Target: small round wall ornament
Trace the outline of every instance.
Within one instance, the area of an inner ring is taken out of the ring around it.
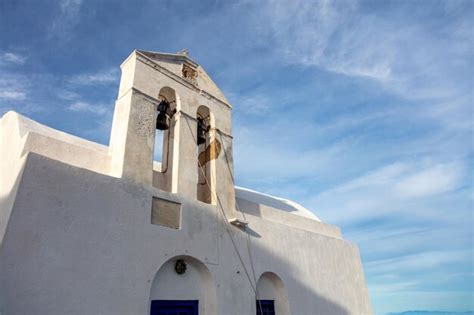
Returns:
[[[180,274],[184,274],[186,272],[187,266],[184,260],[180,259],[176,261],[175,268],[176,273],[182,275]]]

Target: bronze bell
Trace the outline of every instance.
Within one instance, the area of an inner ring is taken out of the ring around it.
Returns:
[[[168,116],[172,116],[173,115],[175,111],[171,111],[170,104],[165,98],[164,100],[163,100],[159,103],[158,108],[157,107],[159,113],[157,117],[156,126],[157,129],[161,130],[165,130],[169,129],[169,127]]]
[[[168,117],[167,116],[164,112],[159,112],[156,122],[156,128],[159,130],[165,130],[169,129]]]
[[[203,119],[199,117],[197,119],[197,145],[202,145],[200,144],[206,143],[206,132],[207,132],[206,128],[204,124],[204,119]]]

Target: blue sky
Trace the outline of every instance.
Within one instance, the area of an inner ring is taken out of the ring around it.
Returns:
[[[120,63],[135,49],[175,52],[183,48],[208,71],[234,106],[235,165],[238,185],[296,200],[314,211],[323,221],[340,225],[346,238],[359,244],[373,306],[377,314],[414,310],[473,311],[473,162],[473,93],[474,1],[318,1],[302,0],[174,1],[0,0],[0,114],[13,110],[58,129],[102,143],[108,143],[114,100],[117,93]]]

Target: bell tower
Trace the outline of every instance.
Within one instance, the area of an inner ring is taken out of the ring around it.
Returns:
[[[189,58],[186,51],[170,54],[135,50],[121,65],[122,72],[118,97],[116,102],[110,143],[111,169],[112,174],[146,187],[152,187],[193,200],[222,207],[229,219],[234,219],[238,217],[235,207],[235,196],[233,174],[231,113],[232,107],[220,90],[199,64]],[[153,158],[156,129],[162,130],[163,144],[161,167]]]

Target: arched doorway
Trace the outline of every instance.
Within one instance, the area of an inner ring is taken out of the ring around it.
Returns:
[[[290,313],[288,298],[286,290],[283,281],[275,273],[271,272],[264,272],[260,277],[257,284],[257,295],[258,293],[256,304],[257,311],[256,314],[268,315],[267,314],[289,315]]]
[[[216,315],[216,292],[212,276],[206,266],[198,260],[189,256],[178,256],[169,260],[160,267],[152,283],[149,302],[150,312],[151,315],[158,315],[165,314],[169,315],[180,314],[190,315],[207,314]]]

